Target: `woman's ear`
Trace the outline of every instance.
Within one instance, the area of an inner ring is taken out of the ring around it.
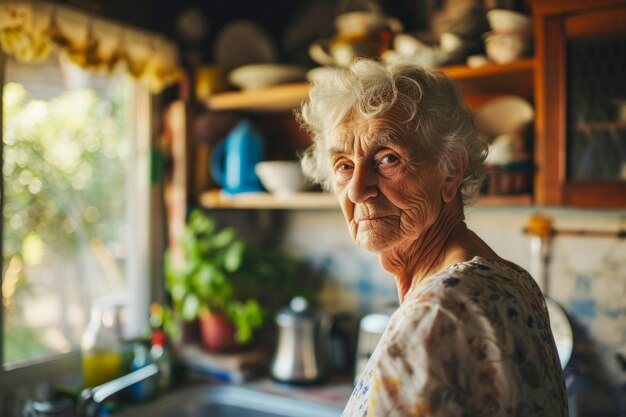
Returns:
[[[467,158],[464,156],[456,159],[455,162],[456,174],[447,176],[441,188],[441,196],[444,203],[449,203],[454,200],[456,196],[461,182],[464,175],[467,164]]]
[[[461,175],[456,175],[454,176],[447,176],[441,188],[441,196],[444,203],[449,203],[455,199],[461,180]]]

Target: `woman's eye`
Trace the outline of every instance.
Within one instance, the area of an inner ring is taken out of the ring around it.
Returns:
[[[352,167],[350,164],[346,163],[337,163],[335,166],[335,170],[338,172],[342,172],[340,173],[346,172],[352,169]]]
[[[380,161],[381,164],[389,164],[398,161],[398,159],[396,156],[389,154],[387,155],[385,155]]]

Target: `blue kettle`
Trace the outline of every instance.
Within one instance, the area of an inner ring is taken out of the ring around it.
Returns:
[[[252,192],[260,192],[264,190],[254,170],[256,164],[263,159],[262,143],[261,139],[254,130],[249,120],[241,120],[226,138],[220,141],[213,150],[211,168],[212,177],[222,187],[223,191],[229,194]]]

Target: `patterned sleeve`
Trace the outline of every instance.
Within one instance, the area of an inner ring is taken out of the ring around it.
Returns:
[[[368,416],[413,416],[444,416],[448,417],[476,415],[487,416],[511,415],[512,408],[505,405],[510,403],[513,387],[507,381],[510,371],[496,342],[497,338],[484,314],[476,311],[465,302],[453,300],[440,300],[436,303],[427,302],[421,297],[410,301],[398,319],[388,329],[388,343],[383,347],[373,373],[368,408]]]

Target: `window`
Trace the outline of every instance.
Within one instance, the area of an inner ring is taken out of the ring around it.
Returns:
[[[126,75],[103,77],[79,69],[55,53],[44,64],[22,64],[5,55],[2,97],[3,218],[2,231],[2,348],[4,369],[11,369],[77,350],[92,307],[102,297],[119,297],[125,305],[125,335],[132,335],[145,325],[149,295],[148,268],[149,176],[149,93]]]

